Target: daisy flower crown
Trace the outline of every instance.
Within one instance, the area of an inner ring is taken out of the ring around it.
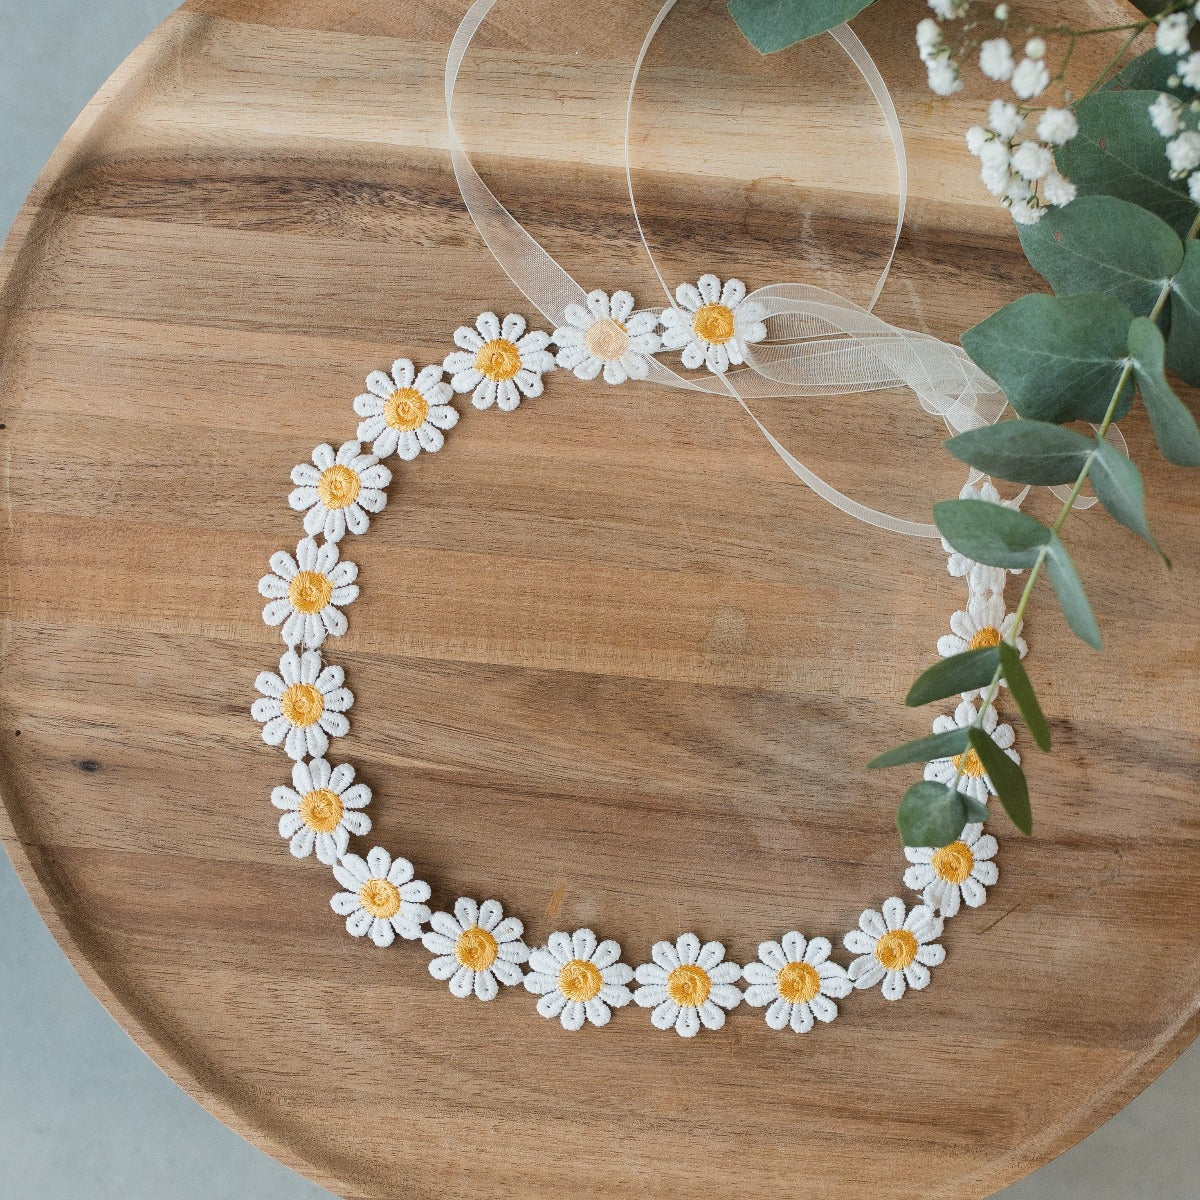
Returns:
[[[980,907],[997,879],[997,841],[983,830],[994,788],[975,752],[927,764],[928,779],[958,779],[972,821],[948,847],[907,848],[903,883],[915,897],[888,896],[842,936],[843,962],[827,937],[781,927],[745,965],[727,959],[725,946],[688,931],[657,942],[637,965],[623,961],[621,944],[587,929],[551,931],[540,944],[527,944],[524,923],[493,898],[440,900],[409,859],[370,842],[372,790],[332,746],[349,733],[354,696],[327,647],[349,629],[347,610],[359,598],[359,568],[343,550],[385,509],[395,464],[442,451],[469,395],[471,408],[511,413],[543,393],[546,379],[559,371],[603,387],[644,380],[732,397],[745,408],[748,398],[910,385],[923,405],[959,428],[997,417],[1004,399],[957,348],[891,327],[850,301],[805,285],[772,285],[750,293],[741,281],[705,274],[668,291],[668,306],[639,306],[630,290],[584,292],[490,195],[459,143],[453,122],[454,87],[467,46],[495,0],[477,0],[455,35],[445,69],[451,157],[464,199],[490,249],[552,328],[531,330],[523,314],[483,312],[454,331],[443,362],[419,365],[404,357],[368,375],[352,407],[359,420],[352,440],[317,446],[293,471],[289,506],[302,517],[303,535],[294,549],[275,551],[259,584],[265,624],[278,629],[286,648],[276,670],[259,673],[251,712],[267,745],[283,747],[292,772],[271,794],[280,834],[296,859],[314,859],[332,873],[330,905],[349,935],[384,949],[399,943],[421,943],[430,973],[455,999],[491,1001],[503,987],[522,987],[536,998],[536,1013],[570,1031],[609,1024],[614,1008],[644,1007],[654,1028],[688,1037],[724,1026],[727,1013],[743,1004],[761,1010],[768,1029],[803,1034],[838,1017],[840,1003],[857,991],[878,988],[889,1001],[925,988],[944,959],[944,924],[965,907]],[[1003,601],[1007,572],[972,562],[947,547],[949,573],[967,581],[967,601],[937,645],[943,655],[999,642],[1012,625]],[[829,487],[766,435],[790,468],[820,494],[857,517],[892,530],[927,535],[930,528],[868,509]],[[844,26],[834,32],[893,119],[883,82],[857,39]],[[953,713],[936,719],[935,732],[975,722],[977,695],[967,693]],[[1016,760],[1013,731],[991,707],[982,719],[993,740]],[[1001,503],[992,485],[972,475],[962,495]],[[668,0],[647,35],[637,67],[675,0]],[[524,236],[514,243],[508,221]]]

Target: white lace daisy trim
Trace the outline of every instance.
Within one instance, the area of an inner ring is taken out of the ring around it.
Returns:
[[[330,643],[348,630],[347,608],[359,598],[358,569],[338,545],[348,532],[361,536],[386,505],[392,474],[381,458],[408,460],[440,450],[459,417],[452,396],[469,393],[474,408],[510,411],[543,393],[545,376],[560,366],[580,378],[615,385],[647,377],[651,359],[665,349],[681,350],[684,366],[720,373],[744,361],[743,347],[765,337],[762,313],[739,280],[706,275],[676,290],[677,308],[639,310],[630,291],[595,291],[565,311],[566,324],[551,333],[528,329],[522,315],[486,312],[456,330],[444,363],[417,368],[410,359],[396,359],[389,372],[372,371],[353,406],[360,420],[355,441],[315,446],[310,461],[294,467],[288,505],[303,517],[304,535],[294,549],[273,552],[259,586],[264,624],[278,629],[286,648],[277,670],[259,673],[251,712],[267,745],[280,746],[293,762],[291,782],[272,791],[280,835],[296,858],[314,858],[331,870],[339,888],[329,902],[350,935],[385,949],[397,941],[420,942],[429,955],[428,970],[457,999],[493,1000],[505,986],[536,996],[536,1013],[569,1031],[608,1026],[616,1009],[645,1008],[654,1027],[689,1038],[720,1027],[744,999],[771,1030],[805,1034],[838,1018],[841,1003],[856,991],[879,988],[888,1001],[925,988],[946,954],[940,942],[947,919],[983,904],[998,879],[996,839],[973,823],[948,847],[906,849],[903,882],[921,898],[911,909],[896,896],[863,911],[841,941],[851,959],[839,964],[831,939],[790,930],[757,945],[757,958],[743,966],[727,957],[724,945],[689,932],[655,943],[637,969],[622,961],[622,946],[587,929],[552,932],[532,949],[524,942],[525,924],[496,901],[460,897],[447,911],[430,911],[431,889],[407,859],[376,845],[362,857],[350,850],[352,839],[370,834],[372,791],[349,764],[328,762],[331,740],[347,735],[353,698],[341,667],[322,658]],[[948,573],[967,582],[968,598],[936,645],[943,656],[995,643],[1014,632],[1002,595],[1009,572],[983,566],[946,547]],[[949,783],[961,770],[960,789],[985,804],[995,790],[973,751],[926,764],[925,777]],[[978,693],[964,694],[954,713],[933,720],[935,734],[970,724],[976,718]],[[991,705],[982,716],[983,729],[1017,762],[1014,732]],[[966,486],[961,495],[1002,504],[990,482]]]

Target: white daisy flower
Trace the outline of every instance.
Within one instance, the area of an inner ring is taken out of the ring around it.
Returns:
[[[263,577],[258,584],[260,594],[269,600],[263,611],[263,621],[270,626],[282,625],[282,638],[291,647],[301,644],[310,649],[320,648],[328,634],[341,637],[349,623],[340,609],[357,599],[360,590],[355,582],[359,568],[352,562],[340,562],[338,543],[325,541],[319,548],[315,539],[310,537],[298,542],[295,559],[285,551],[275,552],[269,561],[273,573]]]
[[[908,986],[921,991],[930,981],[929,969],[944,962],[945,950],[937,941],[943,930],[943,922],[926,905],[918,905],[908,912],[902,898],[891,897],[882,904],[882,912],[868,909],[861,914],[858,927],[844,936],[844,947],[859,956],[851,963],[847,975],[857,989],[868,989],[882,983],[882,992],[886,1000],[899,1000]]]
[[[685,933],[674,942],[660,941],[651,950],[653,962],[637,966],[635,977],[640,986],[634,991],[634,1000],[642,1008],[653,1008],[651,1020],[655,1027],[664,1030],[673,1028],[683,1037],[694,1037],[702,1027],[717,1030],[725,1024],[725,1010],[735,1009],[742,997],[742,991],[734,985],[741,976],[741,966],[724,960],[725,948],[715,941],[702,944],[694,933]]]
[[[430,974],[436,979],[449,981],[449,990],[455,997],[464,998],[473,993],[481,1001],[491,1001],[498,993],[498,985],[514,986],[522,982],[523,974],[520,965],[529,958],[529,951],[522,939],[523,923],[515,917],[505,917],[499,901],[490,899],[478,904],[469,898],[460,898],[455,904],[453,913],[436,912],[429,918],[432,929],[423,935],[423,945],[435,956],[429,964]]]
[[[556,356],[557,366],[571,370],[579,379],[592,380],[602,373],[605,383],[620,384],[628,379],[645,380],[649,371],[649,358],[661,348],[662,343],[657,331],[658,313],[650,311],[634,312],[634,299],[628,291],[618,290],[610,296],[598,288],[587,295],[586,307],[573,303],[565,309],[566,325],[553,331],[552,339],[560,348]]]
[[[820,937],[807,940],[797,931],[785,933],[780,942],[765,941],[759,945],[759,960],[746,964],[742,975],[750,986],[745,993],[746,1003],[757,1008],[766,1007],[765,1021],[770,1028],[780,1030],[789,1027],[796,1033],[805,1033],[813,1028],[814,1018],[827,1023],[837,1018],[838,1009],[833,1000],[847,997],[854,988],[844,968],[829,959],[832,949],[829,940]]]
[[[668,349],[683,349],[682,363],[691,369],[706,366],[714,373],[723,374],[731,364],[738,365],[744,362],[743,345],[762,341],[766,337],[765,310],[758,302],[746,300],[746,289],[741,280],[731,279],[723,285],[715,275],[705,273],[695,285],[684,283],[677,288],[676,300],[679,307],[666,309],[660,316],[663,327],[662,345]]]
[[[971,650],[992,648],[1009,639],[1015,626],[1016,614],[1006,612],[1003,593],[992,592],[971,596],[966,609],[954,612],[950,618],[951,633],[938,638],[937,651],[945,659]],[[1027,642],[1018,635],[1014,643],[1020,657],[1026,657]],[[985,689],[979,688],[963,693],[964,698],[981,697]]]
[[[502,321],[494,312],[484,312],[478,317],[474,327],[460,326],[452,337],[459,350],[447,355],[443,368],[452,375],[451,384],[456,393],[472,392],[472,404],[479,409],[488,409],[494,404],[503,411],[511,411],[518,407],[522,396],[533,398],[543,393],[542,375],[556,368],[554,357],[548,350],[550,336],[542,331],[526,331],[526,321],[521,315],[509,313]]]
[[[369,851],[365,861],[357,855],[347,854],[332,868],[335,879],[347,890],[335,894],[330,901],[333,911],[346,918],[346,929],[353,937],[368,935],[377,947],[384,948],[392,944],[397,934],[408,940],[416,940],[431,914],[426,902],[431,894],[429,884],[414,878],[413,864],[401,856],[393,860],[385,849],[376,847]]]
[[[941,544],[948,557],[947,568],[951,577],[967,579],[969,591],[973,596],[1003,591],[1008,572],[1004,569],[981,564],[956,551],[946,539],[942,537]],[[959,498],[981,500],[998,504],[1002,503],[998,492],[991,482],[984,480],[976,484],[967,484],[960,490]]]
[[[442,368],[437,365],[425,366],[418,375],[410,359],[398,359],[392,364],[391,374],[373,370],[366,378],[367,392],[358,396],[353,405],[355,413],[365,419],[358,425],[357,436],[362,441],[373,441],[373,452],[381,458],[396,454],[405,461],[412,461],[423,450],[431,453],[440,450],[444,443],[443,432],[457,425],[459,414],[449,403],[452,393],[448,384],[442,382]]]
[[[306,757],[323,758],[328,750],[330,736],[343,737],[350,727],[345,712],[353,705],[353,694],[344,687],[344,671],[340,666],[328,665],[323,668],[320,653],[306,650],[302,655],[290,649],[281,657],[279,673],[261,672],[256,679],[255,688],[263,695],[253,703],[251,710],[253,718],[263,724],[262,738],[269,746],[284,744],[286,754],[295,761]]]
[[[969,749],[962,754],[932,761],[925,767],[924,778],[949,785],[957,773],[961,762],[964,769],[957,787],[959,791],[969,795],[981,803],[986,803],[990,795],[995,795],[995,789],[974,749]],[[1011,725],[999,723],[996,709],[990,705],[983,715],[982,728],[1003,751],[1016,763],[1020,762],[1019,754],[1013,749],[1015,735]],[[978,711],[974,703],[964,699],[957,707],[954,716],[939,716],[932,722],[932,732],[936,734],[970,726],[975,720]]]
[[[980,907],[986,901],[986,889],[998,881],[998,868],[993,860],[998,850],[996,839],[991,835],[983,833],[983,824],[975,823],[966,826],[958,840],[943,847],[905,847],[905,856],[911,864],[903,876],[905,885],[921,893],[926,906],[948,918],[957,915],[962,901],[970,907]]]
[[[551,934],[546,947],[532,950],[529,955],[530,972],[524,978],[525,989],[539,997],[536,1010],[545,1018],[559,1017],[563,1028],[572,1031],[580,1029],[586,1021],[599,1027],[608,1024],[613,1007],[625,1007],[633,997],[628,985],[634,978],[634,969],[619,961],[621,947],[613,940],[598,941],[591,929],[581,929],[572,934],[557,932]]]
[[[317,860],[331,867],[346,852],[351,834],[364,835],[370,831],[372,821],[362,810],[371,802],[371,790],[363,783],[354,784],[355,770],[350,764],[342,764],[334,768],[323,757],[306,762],[295,762],[292,773],[293,787],[279,786],[272,791],[271,803],[284,812],[279,821],[279,835],[289,840],[291,853],[298,858],[308,857],[315,847]]]
[[[312,464],[298,464],[291,472],[292,482],[297,485],[287,499],[292,510],[304,513],[304,529],[312,538],[321,535],[329,542],[338,542],[348,529],[355,534],[365,533],[369,524],[369,514],[378,514],[387,505],[385,489],[391,482],[391,472],[373,455],[362,453],[359,441],[343,443],[336,453],[329,444],[318,445],[312,452]]]

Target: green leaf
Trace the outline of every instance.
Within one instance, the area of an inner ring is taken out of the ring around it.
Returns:
[[[938,847],[950,844],[959,838],[968,820],[967,797],[942,784],[931,781],[922,781],[909,788],[900,803],[897,823],[905,846]]]
[[[1094,443],[1084,435],[1052,423],[1032,420],[1017,420],[1002,422],[970,430],[948,440],[944,445],[954,456],[989,475],[1021,483],[1040,485],[1074,483],[1088,457],[1094,451]]]
[[[1142,90],[1169,91],[1167,80],[1178,71],[1178,61],[1174,56],[1161,54],[1155,47],[1131,61],[1098,90],[1105,91]],[[1135,0],[1139,8],[1156,7],[1162,10],[1170,6],[1173,0]]]
[[[1200,431],[1194,417],[1174,393],[1164,375],[1165,346],[1160,330],[1147,318],[1137,318],[1129,329],[1128,352],[1133,359],[1134,371],[1160,451],[1167,460],[1181,466],[1200,466]]]
[[[963,652],[944,659],[925,670],[912,685],[906,697],[905,704],[913,707],[990,685],[1000,661],[995,647],[982,647]]]
[[[1044,751],[1051,750],[1051,735],[1049,727],[1036,696],[1030,679],[1021,661],[1020,654],[1013,645],[1003,641],[998,648],[1005,679],[1011,695],[1027,725],[1037,745]]]
[[[1167,365],[1189,384],[1200,386],[1200,241],[1188,240],[1184,263],[1174,280],[1171,302],[1171,326],[1167,350]]]
[[[972,359],[1001,386],[1015,410],[1024,418],[1059,423],[1075,420],[1101,422],[1123,369],[1132,312],[1117,299],[1096,292],[1074,296],[1052,297],[1040,294],[1027,295],[999,310],[963,334],[961,342]],[[1116,413],[1118,421],[1128,412],[1134,391],[1131,386]]]
[[[1171,180],[1162,138],[1149,121],[1148,110],[1159,94],[1154,90],[1097,91],[1079,102],[1076,108],[1080,128],[1078,135],[1058,151],[1059,169],[1074,182],[1081,195],[1112,195],[1154,212],[1182,236],[1198,212],[1187,192],[1187,180]]]
[[[1169,567],[1171,563],[1159,546],[1150,530],[1145,512],[1143,480],[1138,467],[1107,440],[1097,437],[1094,444],[1095,456],[1090,468],[1088,477],[1099,500],[1114,519],[1146,540]]]
[[[771,53],[825,32],[851,19],[871,4],[874,0],[728,0],[729,11],[744,36],[762,54]]]
[[[1056,534],[1051,536],[1046,559],[1046,567],[1057,598],[1069,626],[1079,638],[1097,650],[1102,648],[1101,634],[1081,581],[1064,545]]]
[[[1048,281],[1057,295],[1099,292],[1114,296],[1134,312],[1147,314],[1155,307],[1164,283],[1178,272],[1184,261],[1184,244],[1163,219],[1128,201],[1107,195],[1081,196],[1066,207],[1049,209],[1035,225],[1017,226],[1021,242],[1030,264]]]
[[[1032,833],[1032,814],[1027,785],[1022,769],[992,739],[984,730],[974,726],[970,731],[970,744],[978,756],[998,797],[1015,825],[1027,835]]]
[[[1030,567],[1037,561],[1053,536],[1050,530],[1032,518],[1012,509],[983,500],[955,500],[939,502],[933,506],[934,517],[940,531],[953,548],[977,562],[1000,567]]]
[[[877,757],[867,765],[871,770],[918,763],[927,763],[936,759],[945,758],[961,753],[966,749],[968,740],[966,728],[958,728],[908,742]]]

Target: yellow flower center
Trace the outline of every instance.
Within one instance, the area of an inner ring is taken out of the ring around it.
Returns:
[[[901,970],[912,964],[916,957],[919,944],[914,934],[906,930],[889,931],[877,941],[875,952],[876,958],[886,970],[893,971]]]
[[[399,888],[388,880],[381,878],[371,878],[359,889],[359,897],[362,908],[373,917],[387,920],[392,918],[400,911],[402,904]]]
[[[344,811],[342,802],[336,793],[326,788],[319,788],[305,794],[300,801],[299,813],[306,824],[316,833],[332,833],[339,825]]]
[[[411,432],[419,428],[427,419],[429,404],[415,388],[401,388],[392,392],[385,402],[384,415],[385,423],[391,428],[401,432]]]
[[[362,484],[358,473],[344,465],[336,464],[322,471],[317,484],[318,495],[323,505],[332,510],[342,509],[353,503],[359,496]]]
[[[559,972],[558,987],[567,1000],[585,1002],[597,996],[602,988],[602,978],[600,970],[592,963],[584,960],[575,959],[564,965]]]
[[[961,767],[963,774],[973,778],[981,778],[986,774],[985,769],[976,751],[972,749],[965,753],[953,756],[952,763],[957,772]]]
[[[475,971],[482,971],[492,967],[498,956],[498,946],[496,940],[490,932],[478,927],[467,928],[459,937],[455,947],[455,955],[460,965]]]
[[[734,333],[734,314],[728,306],[717,303],[703,305],[695,314],[693,320],[693,329],[697,336],[704,341],[711,344],[722,344],[730,340]]]
[[[324,712],[324,701],[320,692],[313,684],[299,683],[287,687],[281,698],[282,715],[294,726],[305,727],[315,724]]]
[[[666,986],[670,999],[682,1007],[690,1006],[698,1007],[707,1000],[712,988],[712,983],[707,971],[695,964],[684,964],[674,969],[669,973]]]
[[[778,971],[777,982],[780,998],[793,1003],[802,1003],[810,1001],[817,995],[820,989],[820,978],[816,969],[810,965],[802,962],[790,962]]]
[[[311,571],[299,571],[291,580],[288,587],[289,598],[292,605],[298,612],[309,614],[319,613],[330,601],[334,584],[323,574]]]
[[[605,362],[619,360],[627,351],[629,340],[625,325],[617,321],[606,318],[594,322],[589,328],[585,336],[585,344],[589,352],[598,359]]]
[[[978,630],[968,644],[968,648],[972,650],[995,647],[1003,640],[998,628],[987,626]]]
[[[497,338],[487,342],[476,352],[475,367],[489,379],[498,382],[511,379],[521,370],[521,355],[516,345],[507,339]]]
[[[974,856],[970,848],[961,840],[936,850],[931,860],[931,865],[936,874],[945,881],[955,884],[961,884],[969,878],[975,864]]]

